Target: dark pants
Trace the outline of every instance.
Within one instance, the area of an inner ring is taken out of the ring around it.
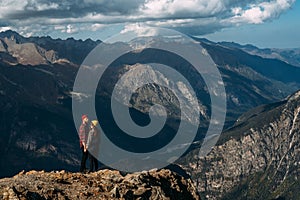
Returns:
[[[99,170],[98,169],[98,161],[93,155],[89,153],[90,167],[90,169],[89,169],[91,172]]]
[[[81,146],[82,154],[82,158],[81,163],[80,172],[84,172],[84,171],[86,168],[86,163],[88,156],[88,151],[84,152],[84,148],[82,147]]]

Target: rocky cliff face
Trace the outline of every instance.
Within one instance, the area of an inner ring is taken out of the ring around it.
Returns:
[[[40,47],[33,43],[20,43],[17,38],[13,35],[12,36],[3,38],[0,41],[0,52],[9,54],[17,59],[15,63],[9,63],[11,64],[15,64],[19,63],[25,65],[37,65],[42,64],[53,63],[58,60],[58,58],[55,51],[52,50],[48,51]]]
[[[245,114],[237,121],[236,126],[222,134],[218,145],[205,157],[197,159],[197,151],[189,155],[183,163],[190,163],[186,167],[190,172],[194,180],[198,182],[197,188],[205,198],[212,199],[273,199],[279,198],[294,199],[299,198],[300,158],[300,91],[279,103],[259,107]],[[194,161],[188,162],[189,159]]]
[[[8,199],[122,199],[126,200],[133,199],[144,199],[161,200],[166,199],[173,200],[198,200],[200,199],[195,188],[190,180],[182,177],[168,170],[153,170],[148,172],[144,172],[124,175],[117,171],[106,170],[102,170],[97,172],[87,174],[71,173],[63,171],[57,172],[52,172],[48,173],[44,172],[31,171],[26,173],[22,172],[12,178],[0,179],[0,198],[5,200]]]

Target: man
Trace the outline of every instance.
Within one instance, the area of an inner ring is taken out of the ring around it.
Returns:
[[[93,172],[98,170],[98,162],[97,158],[99,154],[100,142],[100,132],[97,126],[100,123],[96,120],[92,120],[91,123],[90,129],[87,142],[87,149],[89,153],[90,167],[90,172]]]
[[[87,139],[89,131],[88,120],[89,122],[88,116],[86,115],[82,115],[82,123],[79,129],[80,149],[81,147],[82,153],[82,158],[81,163],[80,172],[84,172],[86,169],[86,163],[88,156],[88,152],[86,146]]]

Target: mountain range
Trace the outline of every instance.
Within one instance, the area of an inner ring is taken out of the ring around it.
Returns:
[[[203,39],[194,38],[209,54],[216,64],[222,76],[227,95],[227,113],[224,130],[217,145],[207,157],[198,159],[197,154],[210,118],[210,97],[201,76],[193,72],[188,64],[181,63],[181,74],[188,74],[200,102],[201,124],[194,144],[177,163],[190,174],[204,199],[230,198],[234,196],[238,198],[293,198],[297,189],[298,167],[297,145],[299,129],[299,120],[297,112],[299,105],[299,93],[295,93],[300,87],[299,50],[260,49],[250,45],[243,46],[233,43],[216,43]],[[71,171],[78,171],[80,156],[79,142],[72,116],[72,95],[74,81],[80,65],[91,50],[95,48],[101,41],[66,39],[68,40],[54,39],[47,37],[24,37],[13,31],[0,32],[0,126],[1,138],[0,177],[11,176],[22,170],[38,169],[49,170],[65,169]],[[110,102],[109,93],[120,76],[133,69],[133,76],[139,74],[139,67],[144,67],[152,57],[163,62],[166,58],[161,57],[159,53],[148,49],[137,52],[132,52],[116,61],[107,71],[103,80],[104,86],[98,90],[96,99],[97,105],[106,105]],[[134,95],[130,105],[134,116],[143,124],[147,119],[147,109],[151,104],[150,97],[155,94],[161,94],[154,100],[167,106],[173,114],[172,118],[177,119],[177,107],[171,92],[153,83],[142,88]],[[110,124],[110,108],[104,109],[102,122],[110,133],[120,131]],[[163,80],[167,77],[153,73],[144,75],[154,80]],[[170,132],[177,127],[171,122],[165,130]],[[175,66],[181,61],[169,58],[168,62]],[[129,147],[135,144],[120,140]],[[110,48],[119,48],[119,44],[113,44]],[[182,91],[176,85],[175,90]],[[138,58],[140,63],[133,62]],[[288,189],[295,192],[289,194]],[[170,86],[176,84],[170,81]]]
[[[300,67],[300,59],[299,55],[300,51],[300,48],[284,49],[269,48],[261,49],[252,45],[240,45],[236,43],[232,42],[220,42],[219,44],[223,46],[225,46],[233,48],[237,48],[242,50],[252,55],[256,55],[264,58],[277,59],[283,61],[287,63],[295,66]]]

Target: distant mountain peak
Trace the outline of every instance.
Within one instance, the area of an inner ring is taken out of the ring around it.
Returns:
[[[3,60],[4,62],[12,64],[16,64],[29,65],[36,66],[42,64],[52,64],[64,60],[69,63],[73,63],[77,65],[80,65],[89,52],[98,45],[102,41],[94,41],[90,39],[84,40],[77,40],[73,38],[69,38],[65,40],[61,39],[54,39],[49,36],[37,37],[23,37],[18,33],[12,30],[8,30],[0,33],[0,53],[7,55],[1,58],[14,58],[9,61]],[[12,60],[16,61],[15,63],[11,63]]]
[[[20,34],[15,31],[11,30],[8,30],[0,32],[0,36],[5,35],[19,35],[20,37]]]
[[[6,30],[8,31],[0,32],[0,40],[2,37],[2,39],[6,38],[14,40],[16,40],[18,44],[19,40],[20,42],[26,38],[20,35],[20,34],[15,31],[10,30]]]

